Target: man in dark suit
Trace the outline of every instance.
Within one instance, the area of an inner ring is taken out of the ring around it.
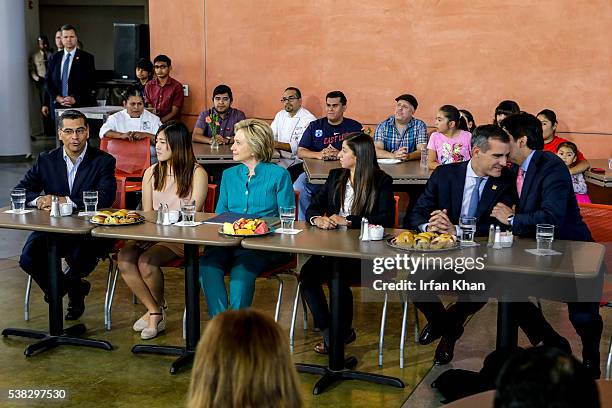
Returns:
[[[520,198],[515,210],[502,203],[498,203],[491,214],[500,222],[511,227],[514,235],[529,237],[535,237],[537,224],[551,224],[555,226],[555,238],[578,241],[593,241],[590,231],[582,219],[573,189],[570,173],[562,160],[552,153],[543,151],[543,138],[541,124],[535,116],[525,113],[520,113],[506,118],[502,123],[502,128],[511,135],[511,147],[510,160],[518,165],[517,190]],[[594,302],[568,302],[568,308],[570,321],[581,338],[583,346],[583,362],[596,378],[600,377],[599,359],[599,346],[603,325],[599,310],[599,304]],[[521,325],[530,338],[553,329],[548,326],[544,326],[528,321],[535,333],[530,333]]]
[[[115,160],[111,155],[87,145],[89,131],[85,116],[76,110],[68,110],[59,118],[58,125],[59,136],[64,146],[40,154],[36,162],[16,187],[25,188],[28,206],[34,206],[41,210],[50,210],[53,196],[57,196],[60,203],[71,203],[75,210],[83,209],[83,191],[98,191],[98,208],[111,207],[116,194]],[[69,302],[66,320],[74,320],[80,317],[84,311],[84,299],[90,289],[90,284],[81,278],[92,272],[98,262],[98,258],[107,255],[113,241],[88,238],[76,241],[72,238],[58,239],[58,245],[61,256],[65,258],[70,269],[63,275],[60,287],[61,294],[69,293]],[[46,257],[42,255],[47,253],[47,241],[45,232],[33,232],[26,241],[20,259],[20,267],[32,277],[47,295],[49,288]]]
[[[490,214],[495,205],[500,202],[512,205],[516,199],[516,193],[513,175],[506,165],[510,150],[510,137],[497,125],[485,125],[477,127],[472,136],[472,157],[470,161],[439,166],[432,174],[428,181],[424,192],[419,198],[413,210],[406,218],[404,227],[415,230],[447,233],[455,235],[459,233],[459,218],[465,215],[477,218],[476,235],[487,235],[490,224],[500,224]],[[428,344],[443,336],[436,350],[435,359],[436,364],[445,364],[452,360],[455,343],[462,334],[464,321],[483,306],[482,302],[459,302],[445,310],[441,302],[418,302],[414,305],[421,310],[427,318],[428,322],[419,339],[420,344]]]
[[[63,49],[52,55],[49,61],[49,67],[45,81],[48,95],[52,105],[48,109],[79,107],[95,105],[95,100],[92,93],[95,79],[95,70],[94,57],[90,54],[77,48],[77,40],[76,29],[70,25],[65,25],[61,27]]]

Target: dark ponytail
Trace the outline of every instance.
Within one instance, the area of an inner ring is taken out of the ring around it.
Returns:
[[[468,125],[466,120],[461,115],[459,110],[455,106],[451,105],[445,105],[438,109],[450,121],[454,121],[456,127],[460,130],[468,131]]]

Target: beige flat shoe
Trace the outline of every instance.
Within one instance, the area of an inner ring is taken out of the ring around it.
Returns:
[[[151,328],[147,327],[141,331],[141,339],[146,340],[154,338],[160,333],[166,329],[165,313],[161,312],[162,313],[150,313],[150,316],[154,316],[161,315],[162,319],[158,322],[155,328]]]
[[[133,324],[133,330],[137,332],[140,332],[145,329],[148,325],[148,319],[149,313],[147,312]]]

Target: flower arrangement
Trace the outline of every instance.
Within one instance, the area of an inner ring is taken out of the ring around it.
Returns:
[[[219,136],[220,124],[220,118],[217,112],[213,110],[206,118],[205,120],[209,127],[211,136],[211,145],[214,147],[221,143],[223,139]]]

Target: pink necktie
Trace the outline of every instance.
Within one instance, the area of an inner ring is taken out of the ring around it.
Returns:
[[[517,190],[519,197],[521,196],[521,193],[523,185],[525,172],[522,168],[519,168],[518,170],[518,174],[516,182]]]

